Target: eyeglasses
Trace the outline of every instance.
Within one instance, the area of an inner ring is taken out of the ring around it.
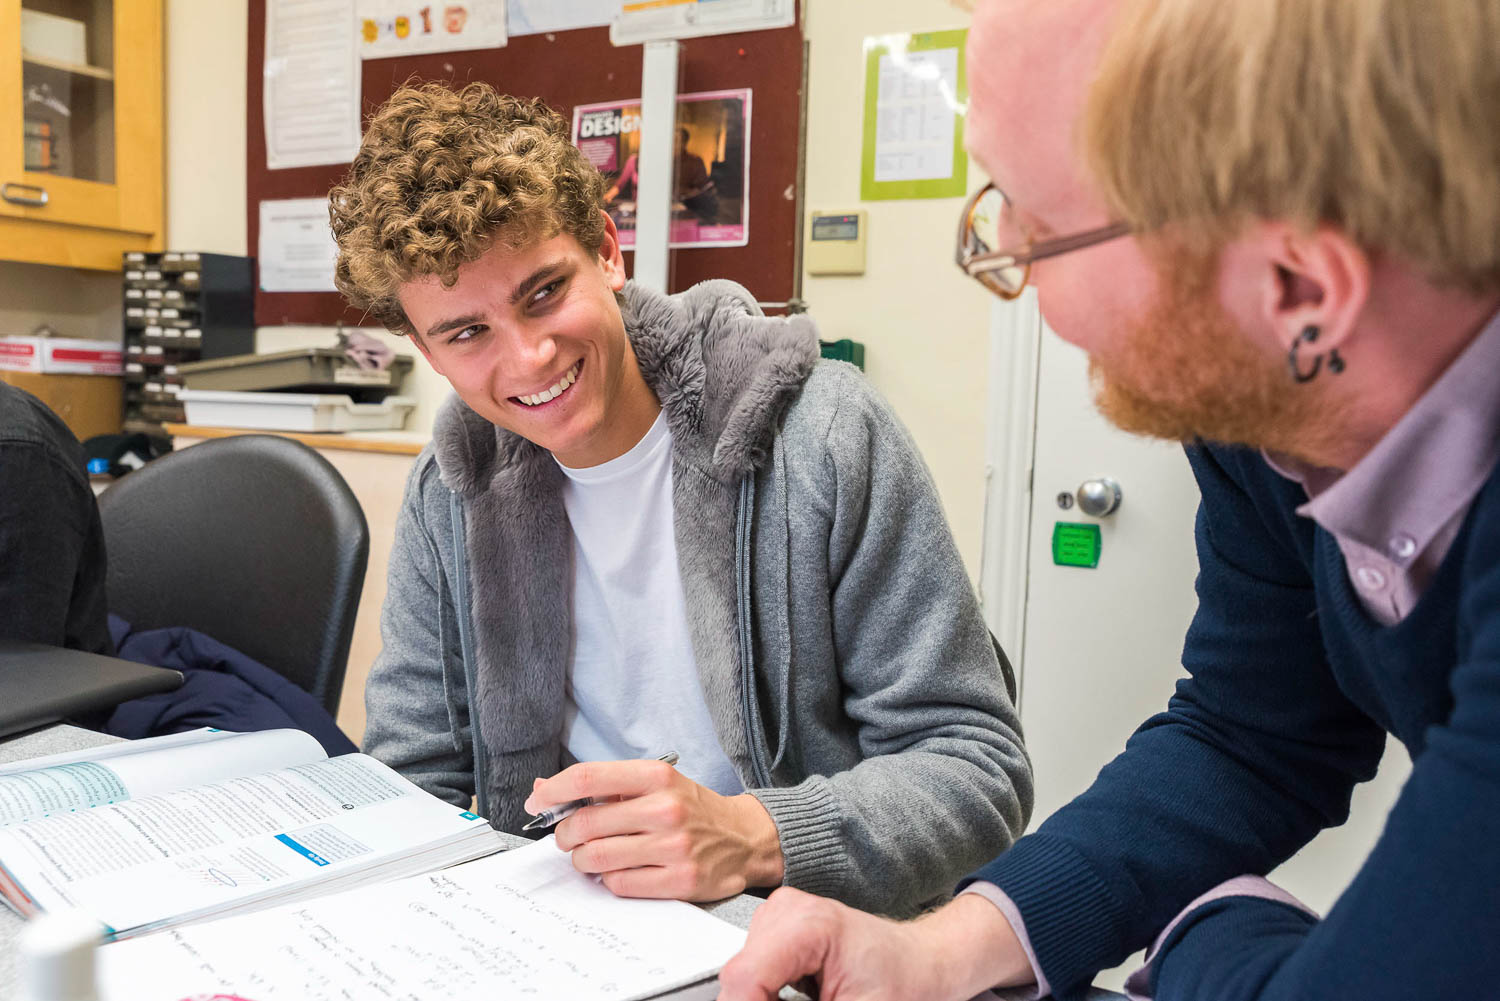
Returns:
[[[1035,242],[1030,232],[1016,221],[1014,210],[1004,193],[991,182],[971,197],[964,210],[957,236],[956,262],[960,268],[995,294],[1006,300],[1017,298],[1027,285],[1032,263],[1102,243],[1129,234],[1132,228],[1126,223],[1118,223],[1076,234]]]

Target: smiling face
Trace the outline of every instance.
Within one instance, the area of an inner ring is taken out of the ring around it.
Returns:
[[[460,267],[451,288],[434,276],[404,282],[398,294],[419,349],[471,409],[488,420],[547,449],[564,465],[576,468],[594,466],[624,454],[645,435],[661,408],[641,376],[615,296],[625,283],[625,272],[615,229],[611,222],[598,253],[590,253],[572,236],[564,233],[515,250],[499,241],[474,261]]]

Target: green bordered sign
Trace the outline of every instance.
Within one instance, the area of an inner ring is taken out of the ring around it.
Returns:
[[[964,114],[967,103],[965,53],[966,29],[948,31],[867,37],[864,42],[866,65],[861,180],[861,199],[874,200],[961,197],[967,193],[967,156],[964,145]]]
[[[1101,528],[1096,524],[1056,522],[1052,538],[1052,554],[1055,565],[1093,569],[1098,566],[1102,547]]]

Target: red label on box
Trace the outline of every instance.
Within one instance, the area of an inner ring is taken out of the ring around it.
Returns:
[[[0,355],[12,357],[31,357],[36,354],[36,350],[34,346],[30,344],[26,344],[6,343],[0,340]]]
[[[123,358],[122,352],[118,350],[87,350],[65,349],[58,348],[52,352],[52,358],[57,361],[95,363],[120,364]]]

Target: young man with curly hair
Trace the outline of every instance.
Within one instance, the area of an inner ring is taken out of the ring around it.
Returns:
[[[369,678],[366,749],[433,793],[477,808],[499,828],[516,832],[531,812],[587,796],[599,800],[558,825],[557,844],[618,894],[715,900],[752,887],[793,886],[885,913],[906,914],[949,892],[958,876],[1012,843],[1029,816],[1032,780],[1006,678],[923,464],[901,424],[853,367],[819,360],[816,332],[807,318],[766,319],[743,288],[718,280],[671,298],[627,283],[615,227],[602,209],[603,179],[570,142],[566,123],[546,106],[471,84],[456,92],[438,85],[402,88],[374,116],[346,182],[330,193],[339,285],[351,302],[411,340],[455,389],[410,476],[391,561],[381,654]],[[675,769],[651,758],[671,749],[681,756]]]

